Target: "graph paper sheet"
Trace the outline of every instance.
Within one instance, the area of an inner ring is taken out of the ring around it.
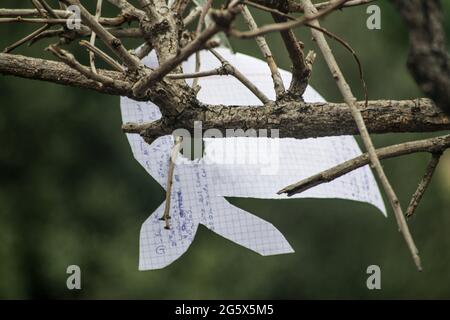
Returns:
[[[239,137],[235,138],[205,139],[205,154],[202,159],[194,161],[183,160],[175,166],[170,213],[170,230],[164,229],[164,221],[159,220],[163,214],[165,202],[141,225],[139,270],[159,269],[169,265],[185,253],[194,239],[199,224],[240,245],[263,255],[284,254],[294,252],[286,239],[272,224],[232,205],[226,200],[225,196],[271,199],[286,199],[286,195],[276,195],[277,190],[361,154],[359,147],[352,136],[297,140],[289,138],[281,139]],[[338,198],[366,202],[373,205],[386,215],[385,208],[377,185],[369,168],[365,166],[333,181],[313,188],[291,198]],[[127,134],[135,158],[156,181],[166,188],[169,159],[173,143],[173,136],[163,136],[148,146],[139,135]],[[233,105],[259,105],[259,100],[232,76],[215,76],[200,79],[201,90],[198,96],[203,103]],[[227,49],[219,49],[220,53],[245,75],[271,99],[275,98],[270,72],[266,63],[255,58],[241,54],[233,54]],[[124,97],[120,99],[123,122],[135,122],[139,123],[155,121],[161,117],[158,107],[150,102],[137,102]],[[220,66],[219,62],[207,51],[201,53],[202,71],[210,70]],[[309,86],[303,98],[308,102],[324,102],[323,98]],[[152,53],[143,60],[149,67],[157,67],[156,56]],[[193,58],[184,63],[183,68],[186,73],[193,72],[195,63]],[[290,83],[291,73],[282,70],[282,76],[286,86]]]

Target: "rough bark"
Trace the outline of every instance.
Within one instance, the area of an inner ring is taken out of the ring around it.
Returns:
[[[391,0],[395,5],[406,24],[409,32],[410,46],[410,50],[408,58],[408,67],[417,83],[425,94],[434,100],[438,106],[450,114],[450,55],[447,49],[445,38],[445,33],[442,22],[443,18],[443,12],[440,0]]]
[[[193,110],[187,110],[172,123],[166,119],[161,122],[140,125],[134,124],[126,124],[123,128],[125,132],[140,133],[149,140],[160,135],[171,134],[174,129],[182,128],[194,132],[194,120],[202,121],[202,130],[219,129],[224,135],[227,129],[278,129],[281,137],[288,137],[303,138],[358,134],[358,129],[353,119],[349,107],[344,103],[318,103],[312,104],[299,101],[282,101],[262,107],[248,106],[211,106],[205,105],[201,108]],[[395,101],[370,101],[366,109],[364,101],[358,104],[369,131],[373,133],[404,132],[424,132],[446,130],[450,130],[450,118],[428,99],[419,99],[415,100]]]

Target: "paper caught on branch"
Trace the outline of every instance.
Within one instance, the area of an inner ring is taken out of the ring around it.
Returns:
[[[140,238],[140,255],[139,270],[146,270],[163,268],[179,258],[188,248],[194,238],[199,224],[240,245],[263,255],[292,253],[293,250],[282,234],[270,223],[232,205],[226,200],[225,196],[271,199],[286,199],[286,195],[276,195],[277,190],[362,154],[353,136],[342,136],[300,140],[291,138],[280,139],[260,138],[235,138],[205,139],[205,157],[199,160],[182,162],[175,167],[171,197],[170,220],[170,230],[164,229],[164,221],[160,220],[164,210],[164,203],[152,214],[142,226]],[[377,185],[369,167],[365,166],[333,181],[313,188],[291,198],[338,198],[366,202],[375,206],[385,215],[386,211]],[[135,158],[162,187],[166,188],[169,160],[173,143],[172,136],[160,137],[149,146],[138,134],[126,134]],[[245,87],[232,76],[214,76],[199,79],[200,91],[197,98],[204,103],[230,105],[259,105],[260,101]],[[225,58],[271,99],[275,98],[271,76],[266,62],[241,54],[233,54],[227,49],[217,49]],[[141,123],[155,121],[161,117],[158,107],[150,102],[138,102],[122,96],[121,105],[123,123],[132,122]],[[209,52],[201,51],[201,72],[220,67],[220,62]],[[309,86],[304,96],[305,102],[324,102],[323,98]],[[191,58],[183,64],[184,72],[190,73],[195,71],[195,59]],[[152,52],[143,62],[153,68],[157,67],[156,55]],[[289,86],[291,74],[285,71],[280,71],[285,85]],[[256,155],[262,159],[254,159]]]

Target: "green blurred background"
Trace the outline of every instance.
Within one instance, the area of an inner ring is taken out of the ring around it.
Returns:
[[[425,270],[421,273],[416,271],[390,209],[388,220],[369,205],[341,200],[316,200],[312,199],[277,201],[249,199],[229,199],[232,203],[269,221],[279,228],[296,250],[296,254],[268,257],[262,257],[230,242],[201,227],[187,254],[170,266],[160,271],[139,272],[137,268],[139,231],[142,223],[164,200],[163,189],[134,161],[128,143],[120,128],[119,98],[47,83],[0,76],[0,298],[136,298],[140,299],[235,298],[450,298],[450,155],[445,156],[427,193],[410,225],[421,253]],[[382,31],[367,30],[365,7],[346,9],[327,18],[322,24],[347,40],[358,53],[364,66],[371,99],[385,98],[406,99],[422,96],[405,68],[408,38],[402,23],[388,0],[377,2],[382,8]],[[405,208],[428,162],[429,155],[415,155],[384,162],[385,168]],[[342,101],[320,55],[314,67],[312,85],[331,101]],[[358,97],[362,98],[357,70],[351,56],[337,45],[333,45],[338,59]],[[33,30],[37,26],[1,24],[1,46],[5,47]],[[66,267],[73,263],[82,268],[82,291],[69,291],[66,287]],[[377,147],[439,134],[416,134],[380,135],[373,137]],[[366,287],[366,267],[378,264],[382,271],[382,291],[369,291]],[[279,35],[270,35],[269,40],[279,65],[288,70],[289,62]],[[51,55],[43,50],[49,42],[43,42],[31,47],[21,47],[16,53],[51,59]],[[236,50],[256,56],[260,55],[253,41],[232,41]],[[30,7],[27,1],[1,0],[1,7]],[[308,30],[298,30],[299,38],[305,41],[306,49],[313,48]],[[271,22],[269,15],[257,14],[258,23]],[[450,2],[445,0],[444,16],[450,17]],[[105,4],[107,15],[114,15],[116,10]],[[125,41],[129,49],[138,46],[137,41]],[[77,49],[77,55],[85,61],[85,51]],[[450,36],[450,22],[447,18],[446,29]],[[89,1],[91,9],[96,1]]]

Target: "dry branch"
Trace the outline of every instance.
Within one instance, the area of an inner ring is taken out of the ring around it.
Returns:
[[[347,161],[334,167],[289,186],[279,191],[278,194],[286,193],[290,196],[301,193],[318,185],[332,181],[352,171],[369,164],[370,160],[368,154],[366,153],[362,155]],[[435,154],[439,154],[450,148],[450,135],[400,144],[378,149],[376,152],[380,159],[387,159],[415,153],[424,152]]]
[[[239,6],[234,5],[225,10],[217,11],[211,16],[216,20],[190,43],[176,54],[177,55],[165,60],[158,69],[153,72],[148,76],[143,78],[136,83],[133,88],[133,91],[136,96],[142,96],[148,88],[150,88],[156,82],[180,65],[183,61],[196,52],[204,48],[205,44],[215,35],[222,30],[227,29],[236,16],[241,10]]]
[[[261,52],[265,58],[271,72],[272,77],[277,98],[280,98],[285,92],[284,83],[283,85],[283,80],[277,66],[274,58],[266,40],[263,36],[259,36],[255,38],[255,39]],[[250,30],[256,30],[258,27],[248,7],[244,6],[244,10],[242,12],[245,21]]]
[[[299,101],[280,101],[263,107],[247,106],[205,106],[191,110],[187,110],[172,123],[165,121],[163,128],[156,123],[135,125],[129,124],[124,126],[125,132],[141,133],[145,136],[154,138],[155,134],[166,135],[179,128],[183,128],[193,133],[194,127],[194,119],[201,120],[203,129],[219,129],[225,134],[225,129],[278,129],[281,137],[287,137],[304,138],[358,134],[358,129],[352,117],[349,107],[344,103],[306,103]],[[370,132],[375,133],[402,132],[418,132],[450,130],[450,120],[430,99],[420,99],[418,100],[394,101],[369,101],[367,109],[364,101],[357,104]]]
[[[4,53],[0,53],[0,74],[20,77],[93,90],[102,93],[128,97],[135,100],[152,101],[161,108],[162,119],[153,123],[123,125],[124,132],[140,134],[149,143],[159,136],[172,134],[174,130],[181,128],[194,131],[194,121],[202,121],[203,130],[212,129],[277,129],[281,137],[304,138],[361,134],[368,153],[317,176],[308,179],[287,192],[295,192],[335,178],[369,162],[374,166],[395,212],[397,221],[419,268],[420,262],[398,200],[383,171],[379,159],[414,152],[425,151],[435,154],[411,202],[407,214],[414,212],[430,181],[438,162],[437,155],[448,148],[449,136],[431,139],[375,150],[368,133],[409,132],[422,132],[450,130],[450,118],[429,99],[397,101],[384,100],[364,102],[356,101],[324,37],[324,33],[335,38],[331,32],[320,28],[318,19],[339,9],[366,4],[372,0],[338,0],[312,4],[310,0],[304,0],[300,3],[292,0],[230,0],[220,9],[208,8],[216,3],[208,0],[203,10],[196,8],[185,16],[190,0],[173,0],[169,6],[165,0],[138,0],[139,9],[126,0],[106,0],[120,11],[114,18],[102,17],[100,12],[102,0],[97,0],[97,11],[93,15],[77,0],[62,0],[58,9],[52,9],[45,0],[32,0],[33,9],[0,9],[0,23],[14,23],[18,26],[24,23],[40,23],[40,28],[4,49],[10,51],[23,44],[54,37],[59,38],[58,46],[53,45],[48,48],[64,63]],[[409,66],[417,82],[428,96],[434,99],[441,108],[449,111],[450,61],[446,47],[439,0],[392,0],[403,17],[410,32],[411,49]],[[181,65],[183,61],[200,51],[214,46],[212,39],[221,30],[229,36],[255,39],[270,68],[277,100],[272,102],[248,79],[216,52],[212,50],[223,66],[214,70],[199,72],[200,60],[194,73],[184,74]],[[309,26],[343,95],[345,103],[303,103],[302,95],[308,83],[314,56],[304,57],[302,44],[295,37],[292,29],[299,26]],[[188,86],[185,80],[213,75],[227,75],[236,77],[262,101],[260,106],[228,106],[203,104],[197,98],[198,91]],[[280,32],[293,65],[293,79],[287,95],[285,90],[273,56],[263,36],[270,32]],[[91,43],[83,40],[80,44],[89,50],[91,67],[81,65],[75,56],[60,47],[74,40],[91,36]],[[82,18],[81,30],[70,30],[65,26],[71,14],[62,3],[80,6]],[[272,13],[276,23],[258,26],[244,4]],[[139,38],[144,44],[139,50],[130,51],[121,43],[120,38]],[[152,70],[139,61],[153,50],[156,54],[160,66]],[[238,32],[231,23],[242,12],[250,30]],[[94,53],[118,71],[97,70],[93,62]],[[120,61],[115,60],[94,45],[97,36]],[[190,31],[185,25],[193,22],[200,14],[197,32]],[[209,12],[213,22],[201,32],[204,19]],[[343,39],[338,41],[356,55]],[[303,17],[295,17],[290,13],[304,12]],[[166,206],[165,218],[167,224],[169,211]]]
[[[328,66],[345,101],[350,108],[353,117],[357,125],[360,134],[369,156],[372,165],[379,178],[391,205],[393,209],[400,231],[404,237],[418,270],[422,270],[421,262],[418,251],[410,232],[407,224],[398,198],[391,184],[386,175],[378,157],[360,110],[356,106],[356,99],[353,94],[350,87],[346,81],[327,42],[323,33],[316,29],[311,29],[312,34],[320,49]],[[310,0],[304,0],[302,1],[306,17],[316,15],[317,11]],[[320,27],[318,20],[312,20],[311,25],[315,27]]]
[[[88,10],[77,0],[62,0],[65,4],[72,5],[77,5],[80,9],[81,16],[82,20],[104,43],[107,47],[121,59],[126,66],[132,70],[138,69],[141,65],[140,61],[134,56],[126,49],[118,38],[113,35],[100,24],[94,16],[90,14]]]
[[[439,161],[443,151],[443,149],[436,148],[432,153],[432,157],[426,169],[425,173],[414,194],[413,195],[409,205],[406,212],[406,217],[411,218],[414,214],[414,213],[418,206],[427,188],[431,182],[434,173],[439,163]]]

